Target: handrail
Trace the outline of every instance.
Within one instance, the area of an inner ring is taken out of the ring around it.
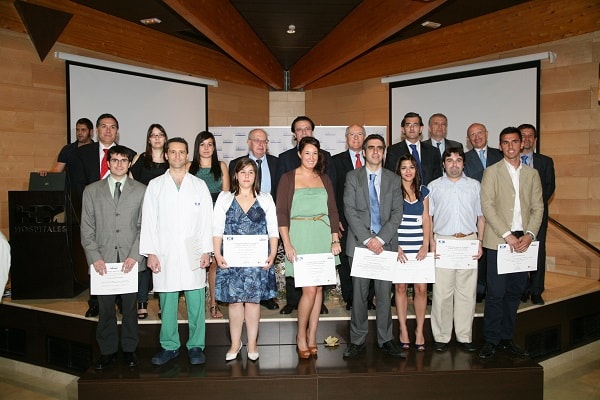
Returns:
[[[564,231],[565,231],[575,238],[576,240],[582,244],[587,247],[599,256],[600,256],[600,249],[596,247],[592,244],[590,243],[582,237],[553,218],[552,217],[548,217],[549,221],[556,225],[556,226]]]

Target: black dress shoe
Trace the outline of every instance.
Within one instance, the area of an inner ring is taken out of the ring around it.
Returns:
[[[496,347],[493,343],[486,342],[482,348],[479,353],[479,358],[484,359],[488,359],[494,356]]]
[[[392,357],[397,358],[406,358],[406,352],[395,344],[393,340],[384,343],[380,348],[384,353]]]
[[[133,368],[137,366],[138,362],[137,356],[135,352],[123,352],[124,360],[126,365],[129,367]]]
[[[320,313],[321,315],[328,314],[329,312],[329,311],[325,304],[322,304],[321,307]]]
[[[356,357],[365,350],[366,346],[366,344],[364,343],[357,345],[353,343],[350,343],[343,353],[343,357],[346,358],[352,358]]]
[[[521,302],[526,304],[529,299],[529,293],[524,293],[521,297]]]
[[[448,348],[448,343],[439,342],[435,341],[437,342],[434,342],[434,347],[435,351],[439,352],[443,352],[447,350]]]
[[[98,305],[90,305],[88,309],[85,314],[86,319],[87,318],[96,317],[99,315],[99,310]]]
[[[101,355],[99,359],[96,361],[95,365],[95,369],[98,370],[103,370],[107,368],[114,360],[115,356],[114,352],[113,354]]]
[[[519,356],[528,357],[529,355],[528,351],[526,349],[522,348],[516,344],[511,340],[502,340],[498,346],[498,348],[499,348],[503,350],[508,351]]]
[[[545,302],[540,294],[532,294],[531,296],[531,300],[534,305],[544,305],[545,303]]]
[[[352,311],[352,303],[350,302],[346,302],[346,307],[345,305],[346,310],[350,311],[351,309]]]
[[[280,310],[280,314],[291,314],[295,308],[297,307],[289,304],[287,304]]]
[[[375,305],[372,301],[368,301],[367,304],[367,309],[370,310],[376,310],[376,306]]]
[[[261,300],[260,303],[261,305],[270,310],[274,310],[279,309],[279,305],[277,303],[274,299],[271,299],[267,300]]]
[[[460,348],[465,351],[470,352],[474,352],[479,348],[471,342],[460,342],[459,345]]]

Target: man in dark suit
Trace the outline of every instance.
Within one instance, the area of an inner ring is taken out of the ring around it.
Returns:
[[[85,187],[108,176],[109,172],[107,160],[107,153],[110,148],[116,145],[119,127],[118,120],[111,114],[106,113],[99,116],[96,123],[96,130],[98,142],[91,143],[78,148],[74,159],[73,168],[71,172],[73,201],[76,214],[80,214],[82,207],[82,197]],[[89,307],[85,315],[87,317],[94,317],[98,315],[98,304],[94,295],[88,301]],[[128,149],[134,155],[136,155],[132,150]]]
[[[140,255],[139,246],[142,204],[146,186],[127,177],[133,156],[127,147],[114,145],[107,153],[109,172],[108,177],[87,186],[83,195],[81,226],[81,242],[85,252],[88,264],[92,266],[98,274],[105,275],[110,267],[105,264],[112,263],[121,264],[119,272],[130,273],[137,262],[140,269],[145,269],[144,257]],[[99,315],[96,337],[100,348],[101,356],[94,365],[97,370],[102,370],[112,363],[118,350],[119,336],[115,311],[115,296],[120,294],[122,303],[122,328],[121,345],[126,363],[130,367],[137,366],[136,350],[139,342],[136,301],[137,291],[129,293],[116,293],[105,295],[98,295]]]
[[[348,224],[346,253],[352,266],[355,248],[366,248],[379,256],[384,250],[398,252],[398,238],[397,229],[402,219],[403,207],[403,200],[400,177],[382,167],[385,150],[385,141],[379,134],[368,135],[363,144],[363,151],[365,159],[365,166],[349,172],[346,176],[344,195],[345,214]],[[366,302],[370,279],[357,277],[353,277],[353,303],[351,315],[350,342],[343,355],[349,358],[356,357],[365,350],[368,331],[368,314]],[[390,297],[392,282],[383,280],[375,279],[377,336],[378,345],[383,352],[392,357],[406,357],[404,350],[400,349],[393,339]]]
[[[344,189],[347,173],[355,169],[361,168],[365,163],[364,157],[362,153],[362,145],[366,136],[365,128],[362,125],[354,124],[347,127],[345,135],[346,139],[347,150],[333,156],[333,161],[335,166],[337,182],[336,191],[336,203],[340,219],[340,239],[342,250],[340,254],[340,264],[338,267],[338,271],[343,300],[346,302],[346,309],[351,311],[352,305],[352,280],[350,276],[350,266],[348,258],[345,253],[347,237],[347,222],[344,213]],[[374,291],[373,285],[370,285],[367,305],[368,309],[376,309],[373,303]]]
[[[527,272],[516,272],[504,274],[498,274],[498,245],[508,245],[511,252],[524,253],[535,239],[542,221],[544,211],[542,185],[537,171],[521,163],[520,152],[522,143],[520,131],[514,127],[506,127],[500,134],[500,144],[503,155],[503,160],[486,169],[481,184],[481,207],[486,220],[483,241],[483,247],[487,248],[488,267],[487,276],[488,290],[486,298],[484,314],[484,337],[486,342],[480,351],[479,358],[486,359],[493,357],[497,348],[522,356],[528,356],[528,351],[514,343],[514,330],[520,298],[525,289],[527,278]]]
[[[423,185],[427,185],[432,181],[442,176],[441,160],[441,156],[438,150],[433,148],[430,144],[420,141],[421,136],[423,129],[423,122],[420,115],[413,112],[409,112],[404,117],[401,124],[402,133],[404,140],[393,145],[389,146],[385,163],[385,168],[395,173],[397,167],[398,161],[401,156],[408,153],[412,154],[417,160],[421,175]]]
[[[457,148],[463,149],[462,144],[456,141],[446,139],[448,122],[447,117],[443,114],[437,113],[430,116],[428,123],[429,135],[429,139],[424,141],[440,151],[440,157],[446,149]]]
[[[502,153],[497,148],[488,147],[488,132],[485,126],[480,123],[472,123],[467,130],[467,138],[473,148],[465,153],[464,171],[465,175],[481,182],[483,175],[485,169],[503,159]],[[487,262],[486,249],[484,248],[484,252],[478,261],[478,276],[476,302],[482,302],[485,297],[487,284]]]
[[[275,177],[275,191],[279,181],[283,174],[299,167],[301,163],[298,153],[297,145],[292,148],[284,152],[279,155]],[[299,116],[291,123],[291,129],[296,145],[304,137],[313,136],[315,126],[313,121],[308,116]],[[292,277],[286,277],[286,304],[280,311],[281,314],[289,314],[295,309],[297,309],[298,303],[302,293],[301,288],[296,288],[294,278]],[[326,172],[330,179],[335,191],[336,185],[336,174],[334,164],[330,153],[322,149],[318,150],[324,158],[327,166]],[[323,303],[321,309],[321,314],[328,314],[328,309]]]
[[[533,304],[543,305],[544,301],[541,295],[544,290],[546,259],[546,236],[548,224],[548,203],[555,190],[555,174],[553,161],[550,157],[534,152],[537,144],[537,130],[533,125],[527,124],[523,124],[518,127],[521,133],[523,146],[521,152],[521,158],[523,163],[537,170],[539,174],[541,181],[543,193],[544,211],[543,218],[537,237],[539,242],[538,259],[538,266],[537,271],[531,271],[529,274],[528,283],[525,292],[522,297],[522,301],[525,303],[530,295]]]
[[[261,184],[261,192],[270,193],[274,199],[275,195],[273,182],[277,166],[278,158],[274,156],[267,154],[269,141],[267,133],[262,129],[253,129],[249,132],[247,141],[249,152],[246,156],[239,157],[230,161],[229,166],[229,173],[231,181],[235,173],[235,167],[238,161],[245,157],[249,158],[256,162],[259,167],[259,180]],[[279,306],[275,299],[260,300],[261,305],[271,310],[279,309]]]

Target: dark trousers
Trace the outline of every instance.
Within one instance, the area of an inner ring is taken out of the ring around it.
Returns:
[[[525,292],[534,295],[541,295],[545,288],[546,251],[546,236],[548,223],[548,219],[544,219],[540,228],[537,238],[539,242],[538,254],[537,271],[530,271],[526,287]]]
[[[353,298],[353,285],[351,275],[351,267],[349,258],[346,254],[346,235],[343,235],[340,241],[342,251],[339,255],[340,261],[340,265],[338,265],[338,272],[343,300],[347,303],[352,304]],[[367,298],[368,302],[372,302],[375,295],[375,291],[373,281],[371,281]]]
[[[147,268],[142,271],[138,272],[138,287],[137,302],[148,302],[148,293],[150,289],[151,282],[151,278],[152,278],[150,269]]]
[[[115,301],[116,295],[98,295],[97,298],[99,306],[99,319],[96,332],[96,336],[100,349],[101,354],[106,355],[118,352],[119,336],[116,316]],[[121,347],[124,352],[132,352],[136,350],[139,341],[137,309],[136,305],[137,293],[130,293],[128,294],[121,294],[123,315],[122,316],[122,324]]]
[[[483,252],[481,257],[479,258],[478,263],[477,289],[476,293],[479,295],[485,295],[486,291],[487,283],[487,249],[483,247]]]
[[[295,288],[295,281],[294,277],[286,277],[286,304],[292,306],[297,307],[299,303],[300,298],[302,294],[302,288]]]
[[[527,281],[527,273],[525,272],[506,274],[499,275],[497,265],[497,250],[487,249],[487,293],[485,302],[484,317],[484,335],[485,341],[497,345],[502,340],[512,340],[514,335],[514,328],[517,314],[517,310]]]

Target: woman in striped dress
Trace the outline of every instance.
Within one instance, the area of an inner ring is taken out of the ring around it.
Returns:
[[[398,229],[399,253],[399,262],[406,262],[407,258],[423,260],[428,254],[431,231],[431,218],[429,214],[429,191],[426,186],[422,185],[416,159],[410,154],[405,154],[400,158],[396,172],[402,178],[402,189],[404,201],[403,219]],[[415,333],[415,347],[417,351],[425,351],[425,341],[423,331],[427,302],[427,283],[414,283],[414,299],[413,303],[415,311],[417,325]],[[406,323],[407,317],[407,283],[395,284],[395,299],[400,331],[400,343],[405,350],[411,347]]]

